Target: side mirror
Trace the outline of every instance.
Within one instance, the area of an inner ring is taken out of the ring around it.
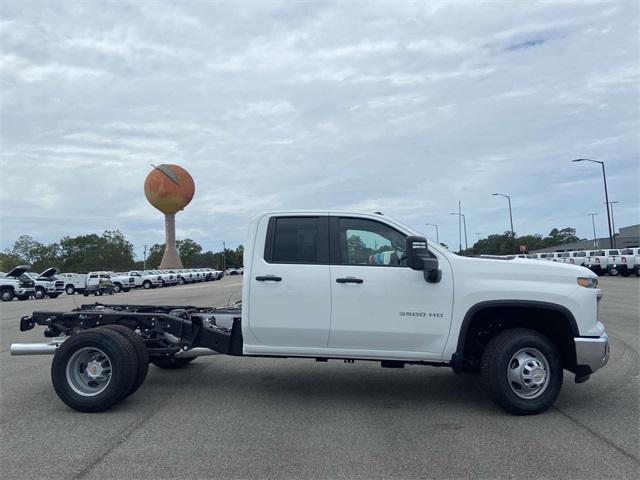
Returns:
[[[423,270],[425,281],[432,283],[438,283],[441,279],[441,272],[438,267],[438,262],[437,258],[432,257],[429,253],[427,241],[424,237],[414,236],[409,236],[406,240],[406,261],[408,266],[415,270]]]

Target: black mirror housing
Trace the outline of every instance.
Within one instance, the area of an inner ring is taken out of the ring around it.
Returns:
[[[439,268],[438,259],[431,256],[429,253],[427,240],[423,237],[415,236],[409,236],[406,240],[406,261],[407,265],[414,270],[423,270],[425,281],[432,283],[436,283],[441,280],[442,274]]]

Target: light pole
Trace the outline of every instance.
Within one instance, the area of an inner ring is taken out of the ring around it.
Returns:
[[[143,270],[146,270],[146,264],[147,250],[147,246],[145,243],[144,247],[143,260]]]
[[[449,214],[452,215],[458,215],[462,220],[464,227],[465,248],[466,249],[468,249],[467,234],[466,223],[466,219],[464,214],[456,212],[453,212]],[[460,238],[460,251],[462,251],[462,247],[461,240]]]
[[[593,230],[594,242],[594,248],[598,248],[596,233],[595,226],[595,221],[594,219],[597,214],[598,213],[591,213],[587,215],[590,215],[592,219]]]
[[[515,234],[513,225],[512,214],[511,199],[510,195],[503,194],[499,193],[494,193],[491,195],[496,196],[501,196],[505,198],[507,198],[508,202],[509,212],[510,221],[511,233],[511,237],[514,238]]]
[[[438,225],[433,223],[425,223],[425,225],[432,226],[434,226],[436,231],[436,240],[438,244],[440,244],[439,239],[438,229]]]
[[[615,231],[615,224],[614,215],[613,204],[617,204],[620,202],[618,201],[613,201],[609,202],[611,214],[611,218],[613,234],[614,243],[616,243]],[[616,245],[616,247],[613,248],[617,248],[617,244]]]
[[[600,164],[602,168],[604,186],[605,194],[605,204],[607,208],[608,227],[610,244],[610,248],[615,248],[615,240],[613,236],[612,229],[611,217],[609,209],[609,205],[607,185],[606,178],[605,165],[603,161],[592,160],[592,159],[581,158],[572,160],[572,162],[579,162],[586,161]]]

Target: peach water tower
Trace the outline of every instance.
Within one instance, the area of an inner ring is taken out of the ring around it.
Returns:
[[[175,214],[185,208],[193,198],[195,191],[195,184],[190,174],[180,166],[171,164],[162,164],[156,167],[146,176],[144,187],[145,195],[148,201],[165,215],[165,230],[166,234],[164,254],[159,268],[184,268],[176,248],[175,227]]]

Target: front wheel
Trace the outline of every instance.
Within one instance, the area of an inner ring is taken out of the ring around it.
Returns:
[[[143,288],[145,289],[149,289],[153,286],[152,285],[151,281],[147,280],[143,283]]]
[[[547,410],[555,401],[561,389],[563,378],[563,371],[561,357],[554,345],[547,337],[533,330],[521,328],[515,328],[502,331],[492,339],[486,347],[482,357],[481,367],[484,384],[491,398],[504,409],[516,415],[525,415],[541,413]]]
[[[49,294],[49,297],[53,299],[57,298],[60,295],[58,294]]]
[[[1,294],[0,294],[2,301],[7,302],[13,300],[14,296],[14,292],[12,290],[6,289],[7,290],[2,290]]]
[[[106,329],[89,329],[73,335],[62,343],[55,353],[51,368],[51,375],[54,388],[60,399],[70,407],[78,411],[87,412],[100,412],[108,409],[125,398],[130,391],[135,380],[138,367],[136,354],[133,345],[122,334]]]
[[[45,289],[39,288],[35,290],[34,297],[37,299],[44,299],[46,295]]]
[[[116,293],[119,293],[122,289],[120,284],[116,283],[113,287],[113,291]]]
[[[65,289],[66,293],[69,295],[73,295],[75,292],[75,287],[71,285],[68,285]]]

